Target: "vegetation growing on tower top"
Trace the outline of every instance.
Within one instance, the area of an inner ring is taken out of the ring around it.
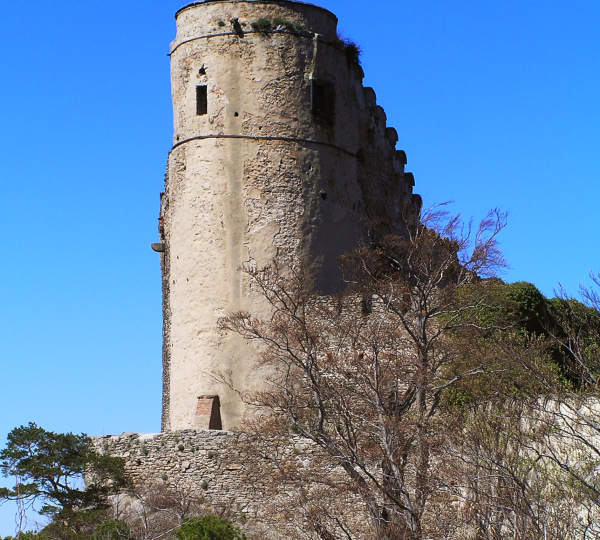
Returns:
[[[272,21],[267,18],[260,18],[256,21],[251,23],[250,26],[255,30],[261,32],[265,32],[285,29],[289,31],[302,31],[303,29],[302,25],[295,24],[291,22],[278,17],[275,17]]]
[[[349,39],[343,40],[344,47],[344,51],[348,65],[360,65],[360,57],[362,53],[362,48],[353,41]]]
[[[256,21],[251,23],[251,27],[255,30],[264,32],[270,30],[271,28],[271,23],[270,19],[265,18],[261,18]]]

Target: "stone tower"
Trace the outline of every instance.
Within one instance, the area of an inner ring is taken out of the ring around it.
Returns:
[[[335,263],[337,256],[355,247],[360,240],[361,223],[372,218],[391,230],[398,227],[399,205],[406,203],[419,205],[419,197],[412,195],[413,175],[404,172],[405,152],[396,149],[397,131],[386,126],[386,117],[371,88],[362,88],[363,73],[352,51],[336,35],[336,15],[315,5],[287,0],[207,0],[187,5],[176,14],[177,34],[171,45],[171,69],[174,116],[174,139],[169,158],[159,220],[160,242],[152,247],[161,253],[164,322],[163,363],[163,431],[199,427],[197,410],[212,410],[220,403],[223,429],[236,429],[244,419],[244,406],[236,394],[210,377],[210,372],[231,370],[235,386],[243,391],[260,386],[260,378],[252,369],[257,353],[239,337],[218,331],[218,317],[241,309],[264,313],[266,309],[246,284],[239,269],[243,262],[263,266],[276,256],[307,256],[320,263],[323,278],[318,286],[327,294],[341,285]],[[198,397],[220,396],[207,405],[198,403]]]

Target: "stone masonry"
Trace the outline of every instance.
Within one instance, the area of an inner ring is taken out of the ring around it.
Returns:
[[[332,470],[340,469],[311,441],[294,435],[285,441],[261,439],[243,433],[218,430],[182,430],[174,432],[150,434],[126,433],[116,436],[111,435],[94,437],[93,442],[99,452],[124,458],[127,472],[134,486],[150,489],[156,485],[175,487],[190,496],[202,498],[215,508],[221,507],[259,522],[268,500],[272,503],[274,494],[284,498],[293,495],[292,491],[277,492],[277,472],[271,460],[275,458],[278,463],[286,468],[304,466],[310,462]],[[360,516],[360,508],[356,504],[351,507],[353,512]]]
[[[160,253],[163,283],[163,431],[195,428],[198,395],[219,396],[222,428],[231,430],[243,426],[247,413],[239,395],[212,375],[230,371],[235,389],[244,392],[260,389],[261,381],[254,369],[257,352],[238,336],[218,330],[219,316],[246,309],[261,317],[270,311],[261,296],[251,289],[240,267],[247,265],[262,267],[274,258],[314,261],[322,271],[318,287],[327,295],[341,286],[335,258],[359,245],[366,221],[389,233],[402,228],[401,207],[419,207],[421,198],[413,194],[414,177],[404,171],[406,153],[395,148],[399,134],[386,124],[385,111],[377,104],[374,90],[362,87],[363,71],[338,37],[336,15],[315,5],[287,0],[207,0],[186,6],[176,14],[177,34],[170,51],[174,124],[173,146],[169,157],[159,221],[160,241],[152,246]]]
[[[163,400],[162,433],[95,437],[98,450],[125,458],[127,470],[136,484],[170,484],[247,516],[259,516],[275,471],[269,472],[269,456],[258,466],[257,455],[273,453],[270,443],[235,430],[242,428],[248,414],[238,394],[213,375],[229,372],[234,388],[241,393],[261,389],[261,376],[254,367],[258,353],[238,336],[218,330],[218,318],[241,309],[266,317],[270,307],[249,285],[240,267],[261,267],[273,260],[310,260],[321,269],[318,287],[327,296],[342,286],[335,259],[361,244],[365,223],[383,233],[402,232],[404,208],[420,209],[421,198],[413,194],[414,176],[404,170],[407,154],[395,148],[399,134],[386,124],[386,114],[377,103],[374,90],[362,86],[363,70],[337,33],[337,19],[333,13],[312,4],[287,0],[205,0],[185,6],[176,14],[177,34],[170,48],[174,131],[160,207],[159,241],[151,246],[161,257],[163,300]],[[336,464],[309,441],[292,436],[277,448],[279,461],[302,467],[322,466],[335,473]],[[348,505],[357,521],[364,520],[355,502]],[[293,464],[295,455],[305,461]]]
[[[95,437],[94,442],[99,451],[124,458],[126,462],[126,469],[134,483],[144,484],[151,483],[175,483],[188,489],[191,494],[209,497],[214,503],[235,506],[242,512],[250,513],[254,510],[252,501],[256,501],[256,487],[258,479],[251,469],[244,467],[247,460],[239,440],[243,435],[221,430],[183,430],[183,431],[155,434],[125,433],[119,436],[109,436]]]

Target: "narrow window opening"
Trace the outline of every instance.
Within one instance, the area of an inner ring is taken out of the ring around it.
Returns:
[[[329,125],[333,125],[335,121],[335,88],[333,83],[326,81],[312,79],[311,84],[311,107],[316,122]]]
[[[207,87],[206,85],[196,86],[196,102],[197,108],[196,115],[203,115],[207,114],[208,110]]]
[[[327,200],[327,193],[322,191],[320,194],[321,197],[323,201]]]

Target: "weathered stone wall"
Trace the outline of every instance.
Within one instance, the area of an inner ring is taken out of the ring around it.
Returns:
[[[239,442],[243,435],[225,431],[207,430],[185,430],[171,433],[151,434],[125,433],[118,436],[103,436],[93,438],[97,448],[102,452],[125,458],[126,470],[135,483],[140,482],[173,483],[188,489],[190,493],[208,497],[217,504],[238,505],[241,512],[249,513],[255,510],[257,483],[259,479],[244,465],[248,460],[243,451],[244,445]]]
[[[175,432],[152,434],[126,433],[116,436],[111,435],[94,437],[93,441],[99,452],[125,458],[127,472],[134,484],[141,485],[163,484],[175,485],[193,495],[208,499],[214,505],[221,505],[251,516],[260,515],[265,503],[263,496],[266,490],[273,491],[274,474],[265,476],[265,460],[260,458],[261,451],[278,453],[277,459],[281,463],[292,461],[299,455],[303,460],[323,459],[322,451],[311,442],[300,437],[291,437],[275,450],[265,442],[260,442],[246,434],[214,430],[182,430]]]
[[[161,206],[161,230],[164,309],[164,351],[163,431],[192,428],[198,395],[219,395],[224,429],[235,429],[243,424],[245,411],[238,394],[209,376],[216,371],[231,371],[235,387],[242,392],[260,388],[260,379],[253,369],[256,352],[237,336],[218,331],[217,318],[231,311],[248,310],[260,316],[270,312],[261,297],[251,290],[239,267],[244,264],[263,266],[275,256],[309,258],[319,263],[323,274],[318,286],[327,294],[341,286],[335,258],[357,246],[361,238],[361,226],[365,220],[376,220],[387,232],[400,229],[400,206],[413,203],[412,175],[404,173],[405,153],[396,150],[397,131],[386,126],[386,117],[371,88],[362,88],[363,69],[347,60],[343,44],[336,35],[337,18],[318,6],[282,0],[210,0],[192,4],[177,13],[177,37],[171,45],[172,87],[174,114],[174,137]],[[317,121],[311,107],[312,80],[331,82],[335,89],[335,120],[332,125]],[[207,86],[208,114],[196,114],[196,87]],[[262,33],[251,26],[260,19],[283,20],[292,27],[281,26]]]
[[[238,524],[244,524],[248,532],[260,533],[259,537],[270,540],[311,538],[311,515],[316,505],[335,506],[337,518],[348,524],[352,524],[356,539],[369,538],[359,531],[370,528],[366,508],[354,491],[353,486],[344,471],[315,444],[299,436],[290,436],[283,440],[253,436],[249,434],[215,430],[182,430],[175,432],[152,434],[130,433],[93,437],[94,444],[100,453],[123,457],[135,496],[146,497],[153,492],[170,491],[179,498],[200,500],[206,509],[230,515]],[[302,480],[296,481],[296,473],[300,473]]]

